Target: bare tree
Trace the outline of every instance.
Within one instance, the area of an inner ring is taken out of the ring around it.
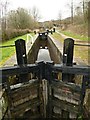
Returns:
[[[88,8],[88,6],[89,0],[82,0],[81,3],[82,1],[83,11],[83,15],[85,12]]]
[[[83,0],[83,11],[84,21],[87,22],[88,20],[87,21],[88,15],[88,9],[89,5],[88,7],[89,0]]]
[[[71,0],[71,21],[73,24],[73,18],[74,14],[73,16],[74,9],[73,4],[73,0]]]
[[[87,16],[88,12],[88,4],[89,0],[80,0],[79,4],[80,3],[81,10],[82,8],[83,17],[84,23],[86,21],[88,14]]]
[[[34,19],[34,21],[36,21],[40,20],[41,17],[40,16],[38,8],[35,6],[34,6],[31,11],[31,13]]]
[[[1,1],[0,2],[0,17],[2,20],[1,24],[2,22],[2,29],[5,30],[7,26],[6,27],[7,22],[7,18],[6,20],[7,16],[6,18],[8,9],[9,2],[6,0],[5,2]]]
[[[67,4],[68,7],[70,11],[71,17],[71,23],[73,23],[74,11],[74,0],[71,0],[70,3]]]
[[[60,21],[60,25],[61,25],[62,15],[62,13],[60,9],[58,16],[58,20]]]

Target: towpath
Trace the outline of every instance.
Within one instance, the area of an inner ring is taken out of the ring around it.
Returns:
[[[79,56],[74,56],[74,62],[75,62],[80,65],[88,65],[89,64],[88,61],[88,51],[90,48],[88,47],[82,47],[80,52],[85,49],[87,49],[87,61],[80,58],[80,56],[78,57]],[[60,34],[60,35],[63,39],[70,38],[74,39],[75,41],[75,43],[79,44],[90,45],[88,42],[83,41],[79,39],[72,38],[73,37],[67,36],[65,35],[60,32],[56,31],[56,33]],[[54,38],[55,45],[56,44],[63,54],[63,45],[59,40],[55,40]]]
[[[3,65],[3,67],[12,66],[16,64],[17,64],[16,53],[15,53],[8,59],[7,60]],[[27,40],[26,45],[26,52],[27,54],[34,41],[37,36],[36,34],[34,37],[30,35],[31,39],[30,37],[30,40]]]

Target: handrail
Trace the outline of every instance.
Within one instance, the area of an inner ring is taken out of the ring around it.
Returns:
[[[83,46],[90,47],[90,44],[85,44],[87,45],[83,44],[73,44],[76,46]]]
[[[6,46],[0,46],[0,48],[4,48],[11,47],[15,47],[15,45],[8,45]]]

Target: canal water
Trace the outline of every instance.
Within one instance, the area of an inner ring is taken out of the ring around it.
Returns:
[[[37,61],[41,62],[40,61],[48,62],[46,61],[51,61],[51,60],[48,48],[43,49],[41,48],[40,48],[38,53],[37,60]]]

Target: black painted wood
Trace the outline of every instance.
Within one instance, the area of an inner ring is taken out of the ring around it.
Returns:
[[[73,65],[73,54],[74,44],[74,40],[70,38],[68,38],[64,40],[64,44],[63,53],[63,64],[67,64],[65,65],[69,66]]]
[[[69,66],[56,64],[57,65],[52,66],[52,70],[57,71],[59,71],[63,73],[73,74],[82,75],[89,75],[90,73],[90,66],[83,66],[77,65],[73,66]],[[49,67],[50,67],[50,66],[49,65]]]
[[[17,61],[18,65],[20,65],[27,64],[27,60],[26,51],[25,40],[21,39],[20,39],[16,41],[15,40],[16,53]]]
[[[73,54],[74,44],[74,40],[70,38],[68,38],[64,40],[63,54],[63,64],[67,66],[72,66],[73,64]],[[74,82],[72,78],[73,78],[72,75],[62,73],[62,80],[65,81],[70,82]]]
[[[80,65],[71,66],[59,65],[61,64],[51,65],[47,64],[46,68],[48,69],[48,68],[53,70],[51,71],[56,71],[64,73],[72,74],[83,75],[89,75],[90,67],[86,66],[78,66]],[[14,75],[27,73],[35,71],[38,71],[39,70],[39,66],[34,64],[28,64],[28,65],[21,67],[19,66],[7,67],[0,69],[0,72],[2,72],[2,75],[1,76],[3,80],[5,78],[5,76]],[[6,81],[2,81],[3,83]]]
[[[15,40],[16,53],[17,59],[17,63],[19,66],[23,66],[23,65],[27,64],[27,58],[26,51],[25,40],[21,39],[20,39],[16,41]],[[23,82],[29,81],[27,79],[28,74],[24,74],[22,75],[23,74],[19,75],[19,79],[22,83]]]

